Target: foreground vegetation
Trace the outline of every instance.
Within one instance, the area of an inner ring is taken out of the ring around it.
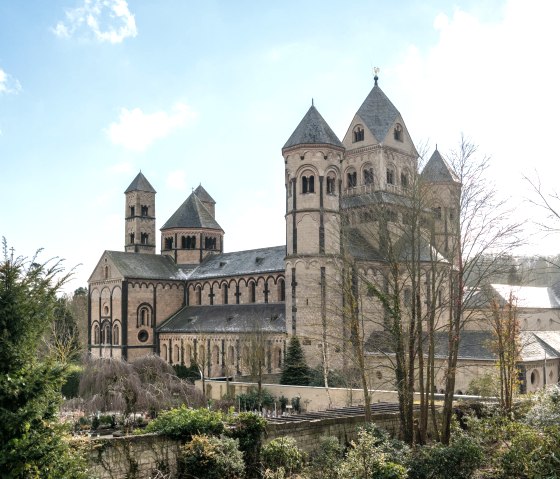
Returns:
[[[194,410],[183,407],[165,412],[147,426],[147,431],[159,433],[184,442],[178,462],[179,478],[205,477],[282,479],[286,478],[315,479],[453,479],[486,478],[501,479],[512,478],[535,479],[560,477],[560,388],[554,387],[524,402],[517,403],[512,416],[504,415],[498,407],[478,403],[459,405],[461,421],[455,421],[449,446],[438,443],[408,445],[371,424],[359,429],[356,440],[342,445],[336,437],[322,437],[313,453],[306,454],[298,448],[296,438],[282,437],[263,445],[265,421],[253,412],[236,415],[205,409]]]

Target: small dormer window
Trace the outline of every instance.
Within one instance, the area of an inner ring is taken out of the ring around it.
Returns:
[[[358,125],[354,128],[353,133],[353,142],[359,142],[364,141],[364,130],[362,126]]]
[[[395,126],[394,131],[394,140],[402,142],[403,140],[403,128],[401,124],[397,123]]]

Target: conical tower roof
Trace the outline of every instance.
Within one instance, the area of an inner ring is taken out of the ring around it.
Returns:
[[[390,128],[400,116],[399,112],[377,84],[377,79],[376,77],[375,85],[366,98],[358,110],[357,114],[362,120],[370,131],[380,143],[384,140]]]
[[[141,191],[153,193],[156,193],[155,189],[152,186],[142,173],[141,170],[139,173],[125,191],[127,193],[134,191]]]
[[[436,146],[436,149],[425,166],[421,174],[424,179],[433,182],[454,182],[459,183],[460,181],[456,174],[439,152]]]
[[[284,146],[283,150],[297,145],[306,144],[323,144],[332,145],[343,148],[343,146],[341,142],[333,131],[314,106],[312,105]]]
[[[161,230],[176,228],[206,228],[210,229],[223,230],[196,194],[193,192],[168,220],[162,227]]]
[[[199,199],[203,202],[205,202],[215,204],[216,202],[202,186],[201,183],[194,191],[194,192]]]

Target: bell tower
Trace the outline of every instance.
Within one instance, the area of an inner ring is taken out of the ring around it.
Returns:
[[[155,226],[155,196],[156,192],[141,171],[125,191],[125,252],[155,254],[156,233]]]
[[[288,334],[297,335],[311,364],[320,361],[321,346],[327,344],[324,334],[327,328],[328,311],[341,307],[340,289],[336,284],[337,268],[335,258],[340,252],[340,216],[339,212],[341,171],[340,164],[344,155],[343,145],[312,103],[308,111],[282,149],[285,165],[286,203],[286,286],[292,290],[286,296],[286,321]],[[329,337],[337,337],[333,332],[333,324],[328,324]]]

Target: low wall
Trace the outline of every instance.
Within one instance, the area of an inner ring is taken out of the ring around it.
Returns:
[[[284,396],[288,398],[300,397],[300,402],[303,409],[309,412],[322,411],[327,409],[363,405],[364,401],[363,389],[329,388],[327,394],[327,389],[323,387],[300,386],[271,384],[263,384],[262,387],[277,397]],[[238,382],[230,382],[211,380],[205,380],[206,397],[213,400],[219,400],[227,394],[231,397],[245,393],[250,389],[256,388],[256,383]],[[370,390],[371,402],[398,402],[397,391]],[[198,390],[202,391],[202,381],[198,380],[195,384]]]
[[[150,479],[156,477],[157,472],[170,473],[172,477],[176,477],[180,441],[174,440],[154,434],[115,438],[101,438],[91,439],[91,451],[89,456],[90,476],[102,479]],[[324,436],[336,436],[343,445],[356,438],[357,428],[366,421],[364,416],[344,416],[279,423],[268,423],[265,437],[263,439],[265,444],[279,437],[292,436],[303,451],[310,452],[317,448],[320,438]],[[398,433],[399,423],[398,414],[373,414],[373,422],[394,434]]]
[[[150,479],[156,476],[157,472],[170,473],[176,478],[178,451],[179,453],[180,442],[155,434],[145,434],[145,435],[91,439],[91,449],[89,455],[90,476],[102,479]]]

